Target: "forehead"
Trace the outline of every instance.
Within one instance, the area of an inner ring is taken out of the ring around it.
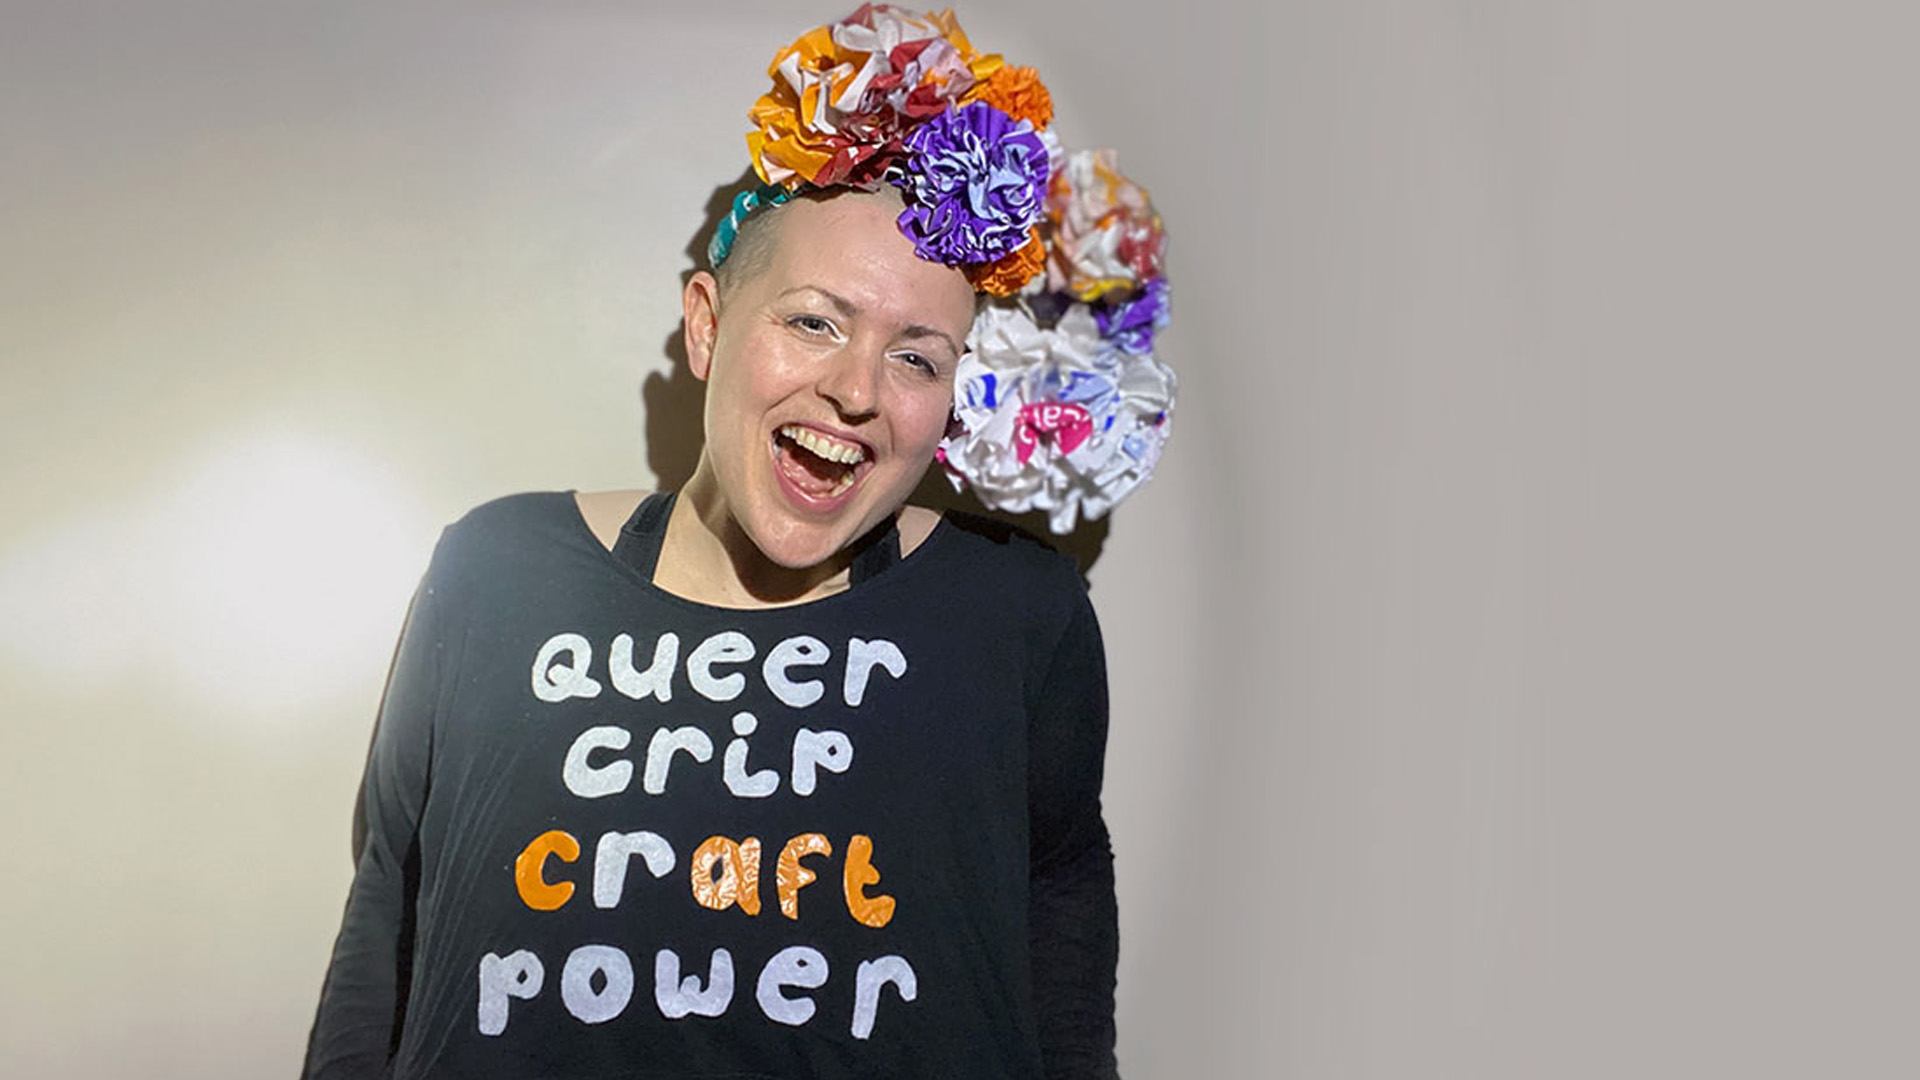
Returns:
[[[779,211],[766,278],[772,296],[803,285],[825,289],[852,302],[864,313],[905,323],[932,325],[961,338],[972,323],[974,291],[960,270],[921,259],[895,222],[903,204],[891,190],[877,193],[847,193],[824,199],[798,198]]]

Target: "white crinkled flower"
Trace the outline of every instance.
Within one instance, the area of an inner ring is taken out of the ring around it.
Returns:
[[[1102,338],[1090,308],[1074,303],[1051,330],[1043,328],[1019,305],[992,305],[982,311],[969,336],[970,349],[956,372],[956,411],[965,430],[942,442],[942,457],[959,487],[962,477],[986,506],[1011,512],[1046,511],[1053,532],[1070,532],[1077,518],[1098,518],[1150,475],[1168,433],[1174,388],[1174,374],[1150,354],[1126,354]]]

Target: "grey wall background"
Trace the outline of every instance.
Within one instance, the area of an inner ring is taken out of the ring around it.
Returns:
[[[1501,1078],[1908,1076],[1920,1071],[1909,1028],[1920,1002],[1920,872],[1914,854],[1920,522],[1915,503],[1916,219],[1911,8],[1894,4],[1400,2],[1021,5],[979,0],[959,11],[975,42],[1044,70],[1073,143],[1116,145],[1172,226],[1181,420],[1162,475],[1119,514],[1094,575],[1118,696],[1108,785],[1123,902],[1122,1056],[1130,1077]],[[774,48],[840,10],[783,4],[102,2],[6,3],[0,42],[0,480],[0,794],[10,858],[0,893],[0,1043],[8,1076],[268,1076],[294,1071],[348,881],[348,811],[393,633],[438,526],[475,502],[514,489],[648,485],[642,380],[666,369],[678,274],[708,191],[743,168],[742,117]]]

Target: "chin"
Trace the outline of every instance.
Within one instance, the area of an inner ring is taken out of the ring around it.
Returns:
[[[800,521],[782,515],[760,528],[747,530],[757,548],[768,561],[784,569],[798,571],[811,569],[829,561],[844,550],[886,515],[881,513],[868,522],[865,515],[850,515],[833,521]]]

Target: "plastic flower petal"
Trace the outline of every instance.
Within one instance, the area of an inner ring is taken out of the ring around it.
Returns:
[[[986,506],[1012,512],[1044,510],[1054,533],[1069,532],[1078,518],[1100,517],[1150,475],[1169,431],[1175,377],[1150,354],[1123,353],[1102,337],[1094,315],[1086,305],[1075,304],[1052,329],[1042,329],[1022,307],[996,304],[980,313],[956,377],[956,411],[963,429],[942,442],[941,458],[958,486],[962,480]]]
[[[901,151],[900,141],[916,122],[944,111],[1003,64],[999,56],[977,54],[951,14],[920,16],[887,5],[864,5],[841,22],[813,29],[775,55],[768,69],[775,85],[748,112],[753,129],[747,136],[750,158],[764,181],[794,186],[803,181],[821,186],[874,183]]]
[[[1152,351],[1155,333],[1170,323],[1169,286],[1164,278],[1156,278],[1148,282],[1135,298],[1102,303],[1093,310],[1102,335],[1122,350],[1131,353],[1147,353]]]
[[[1004,63],[998,55],[977,53],[950,11],[923,15],[888,5],[864,5],[835,27],[835,40],[845,47],[884,59],[885,70],[871,80],[862,112],[885,107],[904,117],[923,119],[962,102],[969,91],[998,71]]]
[[[1036,129],[1047,129],[1053,116],[1053,103],[1049,92],[1034,68],[1007,65],[1001,67],[990,77],[974,86],[961,103],[983,101],[1016,119],[1029,121]]]
[[[989,262],[1005,257],[1029,241],[1029,230],[1040,217],[1047,189],[1048,164],[1046,147],[1026,121],[1016,121],[984,102],[976,102],[929,119],[908,136],[900,184],[908,204],[898,221],[922,258],[947,264]]]
[[[1118,173],[1113,150],[1077,151],[1067,155],[1063,167],[1053,175],[1047,210],[1053,224],[1052,251],[1048,271],[1048,287],[1091,302],[1114,292],[1142,288],[1148,280],[1161,277],[1166,238],[1158,215],[1153,209],[1147,191]]]
[[[1002,297],[1014,295],[1043,272],[1046,261],[1046,248],[1038,225],[1029,229],[1029,242],[995,262],[968,265],[964,270],[976,291]]]

